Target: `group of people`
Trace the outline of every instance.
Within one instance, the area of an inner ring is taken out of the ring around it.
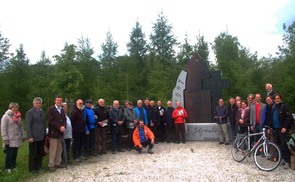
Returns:
[[[282,152],[282,164],[286,170],[290,168],[290,153],[286,142],[288,133],[294,124],[294,119],[290,110],[288,106],[282,100],[281,95],[277,93],[272,89],[272,85],[268,83],[265,88],[267,92],[265,98],[266,104],[261,102],[262,98],[261,94],[258,93],[254,95],[249,93],[247,100],[241,100],[241,97],[237,96],[236,98],[230,98],[230,105],[227,107],[223,105],[223,101],[221,98],[219,101],[219,106],[216,107],[214,113],[214,117],[218,125],[218,131],[220,140],[219,144],[224,144],[223,132],[226,138],[225,144],[228,145],[229,143],[229,137],[227,127],[227,116],[229,119],[233,135],[235,136],[239,133],[242,134],[248,131],[249,126],[251,133],[260,133],[264,127],[268,128],[266,133],[266,137],[273,142],[275,142],[280,148]],[[255,134],[253,142],[257,142],[261,136]],[[272,161],[276,154],[272,154],[273,156],[268,159]]]
[[[90,156],[94,156],[106,154],[107,126],[110,126],[112,142],[111,141],[112,154],[116,154],[116,152],[126,152],[122,147],[122,135],[125,125],[127,130],[127,151],[135,150],[141,153],[143,148],[148,147],[148,153],[153,154],[152,150],[155,143],[164,142],[165,138],[165,132],[167,132],[167,142],[180,143],[180,139],[185,144],[184,121],[187,116],[186,110],[182,108],[180,102],[176,102],[177,109],[172,107],[172,101],[167,101],[168,108],[162,107],[161,101],[157,101],[157,105],[147,97],[144,101],[144,107],[142,100],[137,101],[137,107],[133,109],[133,103],[129,101],[125,101],[125,108],[121,109],[117,100],[113,101],[113,107],[108,110],[104,105],[105,101],[99,98],[97,106],[93,106],[93,101],[89,99],[86,100],[84,105],[82,100],[78,98],[69,118],[67,103],[63,103],[61,95],[57,95],[55,99],[55,104],[48,109],[47,118],[41,108],[42,104],[42,100],[39,96],[33,99],[33,106],[26,114],[26,126],[27,136],[26,138],[21,119],[21,115],[18,111],[19,105],[14,102],[10,103],[9,108],[3,116],[1,120],[1,133],[6,154],[5,165],[5,169],[9,174],[13,170],[17,171],[16,166],[16,160],[18,148],[23,145],[26,139],[29,141],[29,172],[36,175],[41,170],[46,170],[41,167],[44,154],[44,146],[46,137],[48,136],[50,145],[49,150],[48,169],[55,172],[57,168],[65,168],[65,160],[68,164],[72,164],[69,155],[71,144],[73,140],[72,147],[73,158],[77,163],[86,160]],[[64,139],[64,145],[62,145],[62,139]],[[49,130],[47,131],[47,120]]]

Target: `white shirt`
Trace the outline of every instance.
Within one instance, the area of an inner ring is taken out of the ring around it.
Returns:
[[[67,126],[64,132],[64,138],[67,139],[71,139],[72,137],[72,129],[71,122],[70,118],[66,115],[67,122]]]

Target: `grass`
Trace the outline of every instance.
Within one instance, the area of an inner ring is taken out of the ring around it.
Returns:
[[[18,171],[19,172],[16,172],[12,171],[9,175],[5,170],[5,162],[6,154],[3,153],[4,148],[2,148],[2,137],[0,137],[0,142],[1,146],[0,153],[0,181],[28,181],[32,178],[38,175],[40,175],[45,173],[47,172],[40,171],[40,173],[35,175],[29,173],[28,168],[29,148],[29,144],[28,140],[25,141],[23,146],[19,147],[16,162],[16,167]],[[44,156],[42,164],[42,168],[47,169],[48,161],[48,156]],[[26,134],[25,124],[25,120],[22,120],[24,128]]]

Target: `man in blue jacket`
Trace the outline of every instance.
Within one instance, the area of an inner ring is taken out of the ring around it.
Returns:
[[[148,125],[148,122],[146,110],[142,107],[143,102],[141,101],[143,100],[138,100],[137,103],[137,107],[133,110],[135,110],[138,116],[139,120],[142,119],[144,121],[144,125]]]
[[[84,157],[94,156],[98,156],[93,152],[95,140],[95,123],[96,125],[94,113],[92,109],[93,100],[87,99],[85,102],[86,107],[85,107],[84,111],[85,119],[85,129],[84,146]]]
[[[225,145],[229,145],[229,137],[227,127],[227,126],[228,108],[224,106],[224,102],[223,99],[220,99],[219,102],[219,106],[216,107],[214,113],[214,118],[217,124],[217,127],[220,141],[219,144],[224,144],[223,137],[222,131],[225,135],[226,139]]]

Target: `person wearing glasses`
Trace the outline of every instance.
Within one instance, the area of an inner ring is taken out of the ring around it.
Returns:
[[[29,172],[33,174],[35,174],[39,173],[39,170],[46,170],[41,168],[42,164],[43,157],[44,151],[44,147],[46,135],[46,128],[47,124],[46,119],[44,112],[41,108],[42,104],[42,99],[39,97],[37,97],[33,99],[33,108],[27,111],[26,116],[26,125],[27,137],[29,141]]]
[[[65,130],[67,124],[66,119],[64,112],[64,111],[61,106],[62,104],[62,96],[58,95],[57,95],[55,99],[55,105],[50,107],[48,110],[47,115],[49,126],[49,131],[48,135],[50,144],[49,151],[49,156],[48,169],[53,172],[53,171],[57,171],[55,167],[60,168],[65,168],[65,166],[61,164],[62,144],[61,142],[62,138],[62,134]]]
[[[275,105],[274,105],[272,113],[273,113],[272,118],[270,121],[270,127],[274,129],[274,135],[279,146],[281,150],[283,159],[281,163],[283,165],[285,165],[284,168],[289,170],[290,166],[290,154],[286,141],[289,130],[291,129],[294,124],[294,120],[291,112],[288,106],[288,105],[283,102],[282,103],[282,98],[280,94],[275,94],[273,98],[274,98],[274,101]]]
[[[72,133],[74,141],[73,142],[73,157],[76,162],[80,162],[87,159],[86,157],[82,156],[82,148],[84,143],[85,129],[85,123],[86,125],[85,119],[85,115],[84,111],[83,102],[80,98],[76,101],[76,105],[72,110],[70,118],[72,126]]]

